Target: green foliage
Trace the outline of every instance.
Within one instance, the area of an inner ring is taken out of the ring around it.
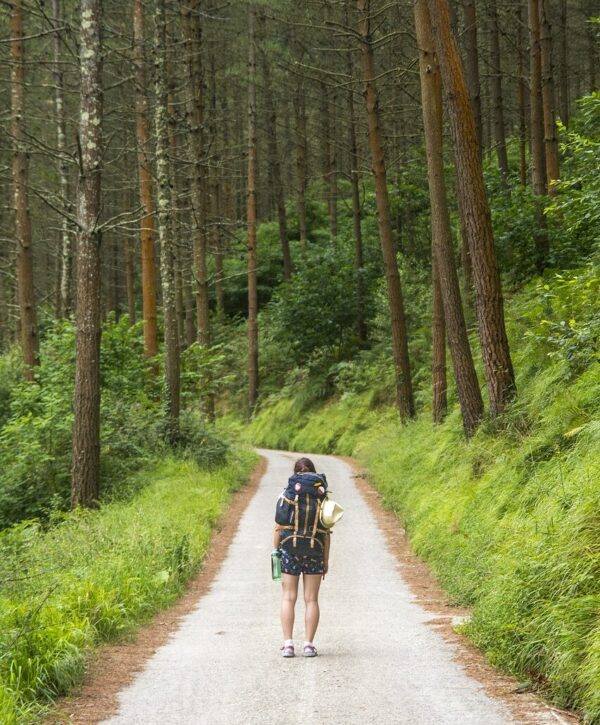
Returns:
[[[564,229],[565,238],[569,240],[577,259],[600,246],[600,180],[598,172],[598,161],[600,157],[600,91],[578,100],[579,110],[568,130],[561,128],[561,151],[562,155],[561,180],[557,183],[558,194],[552,201],[547,210],[548,216]]]
[[[143,488],[133,501],[109,504],[96,511],[79,511],[63,517],[56,516],[48,531],[35,522],[24,522],[0,533],[0,721],[4,724],[38,721],[41,703],[49,702],[67,691],[82,678],[86,654],[96,643],[117,637],[174,601],[203,559],[214,524],[228,502],[231,493],[243,483],[256,456],[243,452],[233,461],[208,473],[199,469],[195,463],[167,460],[156,470],[139,472],[137,488]]]
[[[68,508],[70,496],[71,439],[73,418],[72,409],[75,356],[75,337],[71,321],[57,321],[48,324],[41,348],[41,363],[37,370],[34,384],[20,381],[12,386],[6,406],[6,420],[0,431],[0,459],[4,462],[0,473],[0,528],[27,517],[47,517],[53,510]],[[149,374],[151,362],[144,358],[140,324],[130,327],[126,318],[116,322],[111,318],[104,323],[101,356],[101,458],[103,493],[114,495],[116,486],[129,471],[155,456],[162,449],[162,417],[156,391],[160,383]]]

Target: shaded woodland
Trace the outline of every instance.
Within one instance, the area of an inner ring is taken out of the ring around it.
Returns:
[[[485,417],[500,418],[517,394],[504,313],[503,286],[512,289],[548,268],[579,266],[592,251],[593,235],[582,233],[565,242],[558,211],[551,223],[548,209],[561,207],[559,133],[567,134],[579,99],[597,87],[597,27],[591,1],[415,2],[212,3],[207,0],[110,2],[25,1],[3,3],[0,19],[0,92],[3,97],[0,194],[3,201],[0,271],[0,343],[26,380],[44,388],[44,339],[51,348],[74,334],[76,351],[62,377],[73,398],[60,404],[62,424],[73,421],[72,450],[62,450],[61,467],[69,461],[72,505],[94,505],[101,491],[101,389],[108,375],[121,376],[135,398],[135,375],[102,370],[101,330],[118,329],[128,353],[143,340],[143,356],[134,366],[125,356],[112,362],[135,371],[149,406],[159,405],[163,439],[175,447],[185,439],[179,422],[181,410],[207,425],[230,411],[249,415],[297,369],[316,370],[327,389],[330,368],[379,345],[389,349],[397,409],[403,422],[415,417],[429,385],[434,422],[446,415],[449,364],[467,437]],[[26,417],[29,403],[11,408],[9,382],[3,420]],[[431,307],[427,343],[411,351]]]

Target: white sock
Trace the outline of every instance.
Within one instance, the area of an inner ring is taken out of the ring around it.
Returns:
[[[289,639],[284,641],[284,646],[293,646],[293,640],[291,639]]]
[[[305,641],[304,643],[304,647],[309,646],[314,646],[312,641]]]

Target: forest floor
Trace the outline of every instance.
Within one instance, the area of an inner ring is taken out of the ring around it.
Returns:
[[[335,497],[345,506],[346,514],[333,533],[330,569],[321,589],[321,622],[317,638],[319,658],[287,660],[280,658],[279,587],[269,579],[271,532],[265,532],[265,523],[271,520],[275,501],[298,454],[262,450],[263,465],[235,498],[213,541],[204,568],[178,605],[159,615],[131,641],[105,647],[97,654],[81,690],[62,702],[47,723],[177,725],[249,723],[315,723],[433,725],[537,725],[579,722],[575,715],[550,707],[529,692],[523,692],[517,681],[494,670],[455,627],[469,612],[452,606],[427,568],[411,551],[396,518],[381,507],[379,497],[351,461],[329,456],[312,456],[318,470],[326,473]],[[302,604],[297,605],[296,645],[302,644]]]

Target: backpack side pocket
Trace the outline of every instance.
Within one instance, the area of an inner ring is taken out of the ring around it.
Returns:
[[[281,495],[277,501],[275,515],[275,522],[280,525],[289,525],[293,522],[294,514],[294,502],[290,500],[283,495]]]

